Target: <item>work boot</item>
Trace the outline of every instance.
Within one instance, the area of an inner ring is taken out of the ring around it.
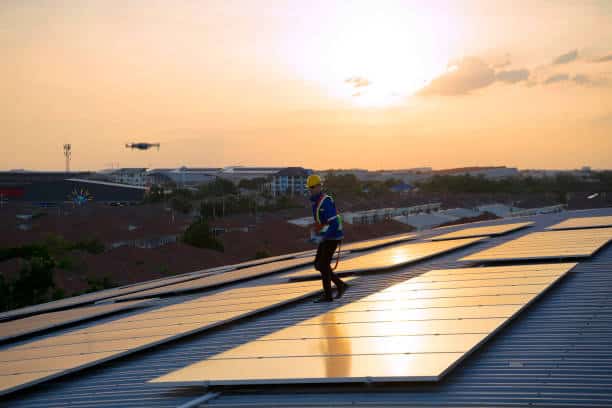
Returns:
[[[334,298],[328,297],[324,294],[318,298],[313,301],[313,303],[319,303],[328,302],[332,302]]]
[[[337,289],[337,293],[335,297],[335,299],[337,299],[341,298],[348,288],[349,286],[348,284],[343,282],[343,284],[339,287]]]

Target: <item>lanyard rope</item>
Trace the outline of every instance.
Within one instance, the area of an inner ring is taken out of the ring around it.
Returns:
[[[341,253],[341,248],[342,240],[340,240],[339,243],[337,251],[337,255],[336,260],[334,267],[331,268],[332,271],[335,271],[337,268],[339,264]]]

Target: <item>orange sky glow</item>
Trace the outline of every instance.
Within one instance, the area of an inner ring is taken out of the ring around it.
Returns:
[[[208,0],[204,1],[104,0],[63,1],[6,0],[0,3],[0,136],[0,170],[17,169],[59,170],[63,168],[62,144],[72,143],[74,170],[92,170],[111,167],[156,167],[254,165],[295,165],[318,169],[337,168],[397,169],[426,166],[440,168],[480,165],[505,165],[523,168],[612,168],[612,3],[605,1],[346,1]],[[124,148],[129,142],[160,142],[162,148],[143,152]]]

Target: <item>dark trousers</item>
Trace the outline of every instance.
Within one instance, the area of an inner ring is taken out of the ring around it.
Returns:
[[[317,249],[314,265],[315,269],[321,273],[322,279],[322,283],[326,298],[332,298],[331,280],[332,280],[337,288],[338,288],[344,284],[340,278],[333,273],[331,266],[332,257],[340,241],[336,240],[325,240],[320,243]]]

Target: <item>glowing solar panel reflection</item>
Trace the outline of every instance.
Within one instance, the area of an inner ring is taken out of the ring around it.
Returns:
[[[309,257],[293,258],[249,267],[230,271],[174,284],[117,297],[111,299],[115,301],[131,300],[172,294],[176,294],[210,288],[228,283],[232,283],[263,276],[269,274],[303,266],[312,264],[314,260],[310,255]]]
[[[580,229],[539,232],[531,233],[488,249],[473,254],[460,259],[464,261],[487,262],[498,262],[524,260],[551,259],[584,258],[592,256],[612,239],[612,228],[597,228],[593,229]]]
[[[576,264],[538,265],[539,269],[548,272],[550,277],[535,285],[530,277],[514,277],[513,286],[524,295],[511,298],[495,295],[495,287],[462,289],[454,294],[434,286],[428,289],[427,300],[422,304],[406,296],[414,290],[411,279],[361,299],[229,350],[220,354],[157,378],[150,382],[186,385],[273,384],[347,382],[437,381],[506,324],[530,303],[571,270]],[[491,295],[486,306],[457,306],[444,302],[449,298],[459,302],[466,298],[477,298],[482,288]],[[506,270],[515,274],[520,267],[496,267],[492,268],[473,268],[473,275],[478,275],[478,282],[486,281],[489,274],[498,275]],[[457,276],[451,270],[437,270],[430,273],[438,284],[447,276],[450,280]],[[383,304],[378,310],[369,310],[372,304],[376,305],[379,298]],[[424,273],[420,284],[429,281],[429,273]],[[405,309],[405,301],[414,302],[412,309]],[[502,295],[508,286],[500,285],[498,293]]]
[[[404,234],[400,235],[396,235],[372,240],[356,242],[346,244],[342,244],[342,250],[356,252],[393,244],[414,239],[416,238],[416,234]]]
[[[498,225],[466,228],[460,230],[430,238],[432,241],[453,239],[470,237],[487,236],[496,236],[519,230],[530,226],[534,224],[534,222],[522,222],[520,223],[502,224]]]
[[[338,268],[334,271],[338,276],[346,275],[388,270],[430,258],[435,256],[480,242],[487,238],[467,238],[462,239],[434,242],[407,243],[376,251],[359,256],[341,259]],[[319,279],[320,273],[311,269],[295,272],[283,275],[291,280]]]
[[[546,229],[553,230],[576,229],[594,228],[603,227],[612,227],[612,216],[599,216],[597,217],[584,217],[570,218],[563,221],[559,223],[549,227]]]
[[[191,334],[205,330],[265,310],[321,292],[321,282],[301,282],[236,288],[202,296],[186,302],[175,304],[68,332],[58,335],[11,346],[0,350],[0,396],[40,382],[66,374]]]

